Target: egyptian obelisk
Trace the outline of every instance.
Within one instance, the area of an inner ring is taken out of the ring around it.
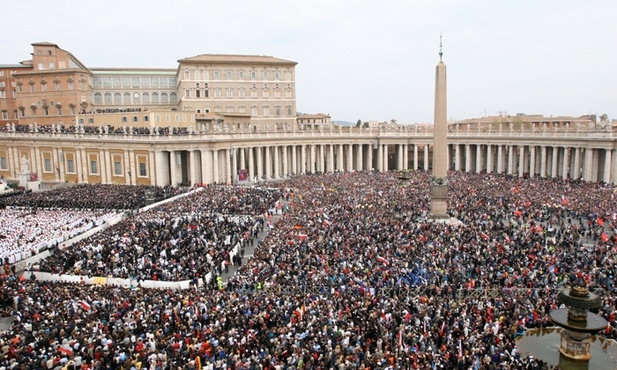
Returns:
[[[433,166],[432,168],[431,191],[431,208],[432,218],[437,219],[449,218],[447,211],[447,193],[448,188],[447,167],[447,104],[446,81],[446,66],[443,62],[442,40],[440,35],[439,62],[436,67],[435,103],[434,118]]]

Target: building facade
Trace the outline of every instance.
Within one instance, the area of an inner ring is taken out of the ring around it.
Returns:
[[[80,115],[96,115],[145,112],[151,110],[175,112],[210,113],[250,116],[254,129],[276,129],[283,130],[297,127],[296,117],[295,62],[269,56],[233,55],[202,55],[180,59],[177,68],[88,68],[69,52],[50,42],[33,43],[32,59],[15,64],[0,65],[0,127],[9,124],[36,125],[41,126],[54,125],[69,126],[77,123]]]

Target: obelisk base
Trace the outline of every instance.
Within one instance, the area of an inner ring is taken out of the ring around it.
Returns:
[[[448,185],[431,185],[431,213],[433,219],[439,219],[450,218],[447,212],[447,201]]]

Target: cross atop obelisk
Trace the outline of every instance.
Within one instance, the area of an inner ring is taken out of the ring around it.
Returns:
[[[450,218],[447,212],[447,192],[448,188],[447,167],[447,105],[446,82],[446,66],[443,62],[443,47],[442,38],[440,34],[439,62],[436,67],[435,109],[434,114],[434,131],[433,154],[433,161],[431,185],[431,212],[434,219]]]

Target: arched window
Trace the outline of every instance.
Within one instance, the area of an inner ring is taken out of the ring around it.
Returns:
[[[106,104],[111,104],[112,102],[112,97],[111,93],[105,93],[104,98],[105,105]]]
[[[95,104],[101,104],[103,103],[102,94],[100,93],[96,93],[95,92],[94,97]]]
[[[122,102],[122,98],[120,93],[115,93],[114,96],[114,104],[121,104]]]
[[[167,93],[161,93],[161,103],[164,104],[168,104],[169,102],[169,97]]]
[[[172,104],[176,104],[177,102],[177,97],[176,93],[172,93],[174,92],[170,93],[170,103]]]
[[[154,104],[158,104],[159,102],[159,94],[157,93],[152,93],[152,103]]]
[[[124,93],[123,98],[124,105],[125,104],[130,104],[131,100],[130,94],[128,93]]]
[[[142,96],[142,100],[144,104],[146,104],[150,103],[150,97],[149,93],[143,93]]]

